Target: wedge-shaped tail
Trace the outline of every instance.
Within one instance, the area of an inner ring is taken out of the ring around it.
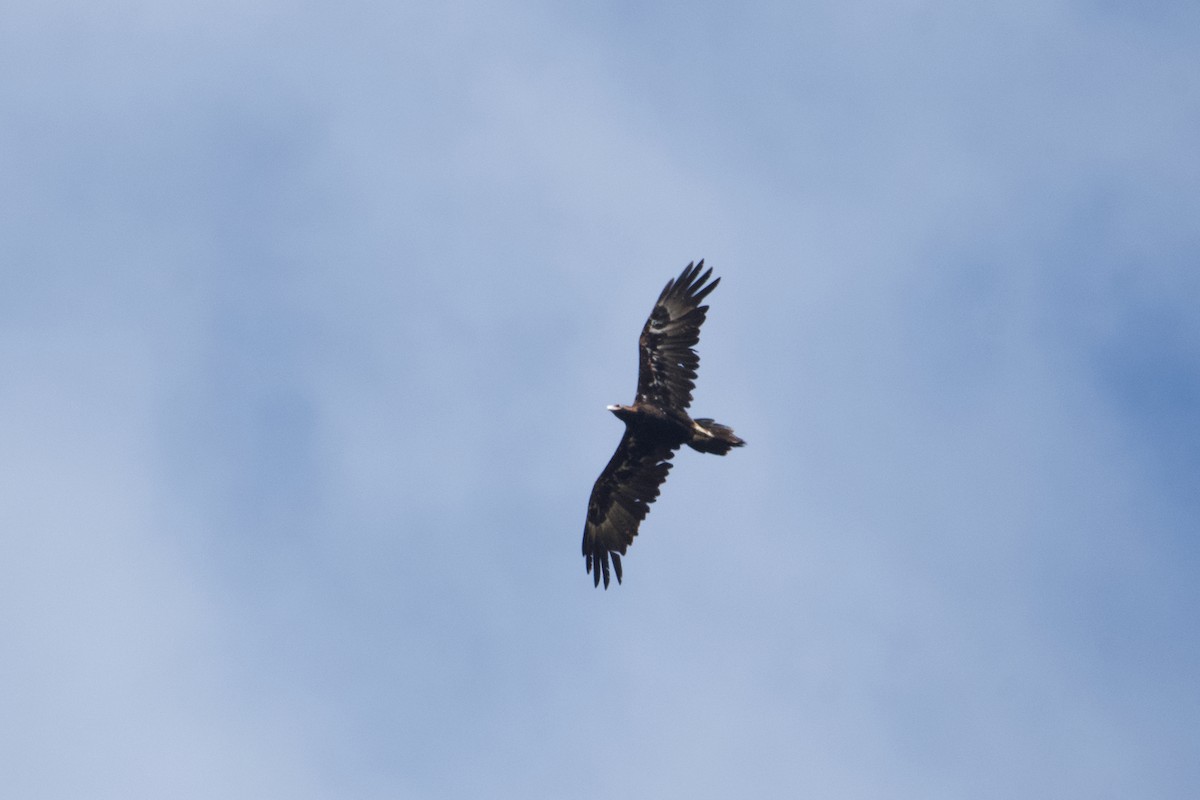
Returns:
[[[687,444],[694,450],[704,453],[710,453],[723,456],[729,452],[732,448],[744,446],[745,441],[736,435],[730,427],[720,424],[709,418],[699,418],[694,420],[692,438]]]

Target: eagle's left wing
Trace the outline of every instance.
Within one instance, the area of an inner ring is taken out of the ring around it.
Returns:
[[[640,523],[648,513],[649,506],[657,497],[671,467],[669,462],[675,448],[660,443],[641,441],[627,429],[614,454],[594,485],[589,502],[582,547],[588,572],[593,572],[594,584],[598,586],[602,576],[606,589],[610,581],[610,557],[618,582],[623,578],[620,556],[624,554],[636,535]]]
[[[637,399],[638,403],[650,403],[665,409],[685,410],[690,405],[699,358],[693,349],[699,341],[700,328],[706,317],[708,306],[699,304],[719,284],[720,278],[706,284],[712,272],[711,268],[701,274],[704,264],[703,259],[697,264],[689,263],[679,277],[668,282],[659,297],[644,327],[639,340],[640,355]]]

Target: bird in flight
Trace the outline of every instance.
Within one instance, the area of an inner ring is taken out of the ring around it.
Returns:
[[[626,430],[611,459],[594,484],[589,502],[581,550],[597,587],[602,577],[606,590],[610,581],[610,560],[619,584],[622,579],[621,556],[625,554],[668,474],[675,451],[685,444],[698,452],[722,455],[746,443],[728,427],[707,418],[691,418],[688,414],[699,358],[694,349],[709,306],[699,304],[718,286],[720,278],[709,281],[712,271],[702,261],[690,264],[662,290],[639,337],[639,373],[635,402],[630,406],[610,405],[606,408],[625,423]]]

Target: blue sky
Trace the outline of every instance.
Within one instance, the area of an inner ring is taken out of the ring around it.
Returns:
[[[1200,12],[1189,2],[913,3],[527,5],[523,4],[39,3],[0,12],[0,366],[0,642],[0,748],[13,797],[358,798],[817,796],[859,798],[1194,797],[1200,789],[1200,593],[1200,314]],[[625,561],[625,585],[596,592],[578,550],[588,492],[622,431],[603,406],[633,397],[636,335],[662,283],[701,256],[722,276],[705,329],[694,412],[732,424],[750,445],[722,460],[684,452]]]

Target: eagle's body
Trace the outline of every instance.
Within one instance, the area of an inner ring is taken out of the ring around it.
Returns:
[[[612,405],[607,408],[640,438],[648,440],[653,439],[671,443],[672,447],[677,448],[690,440],[692,422],[685,414],[646,403],[636,403],[631,406]]]
[[[610,558],[619,583],[623,580],[620,556],[625,554],[668,472],[674,452],[684,444],[700,452],[724,455],[731,449],[745,444],[731,429],[706,418],[693,419],[687,414],[699,360],[694,350],[708,307],[699,304],[719,283],[719,278],[708,284],[711,268],[701,275],[702,261],[687,266],[678,278],[669,281],[656,302],[639,338],[639,376],[636,400],[631,406],[614,405],[607,408],[625,423],[627,429],[615,453],[595,484],[590,498],[582,546],[587,568],[598,587],[602,576],[606,589],[610,580]]]

